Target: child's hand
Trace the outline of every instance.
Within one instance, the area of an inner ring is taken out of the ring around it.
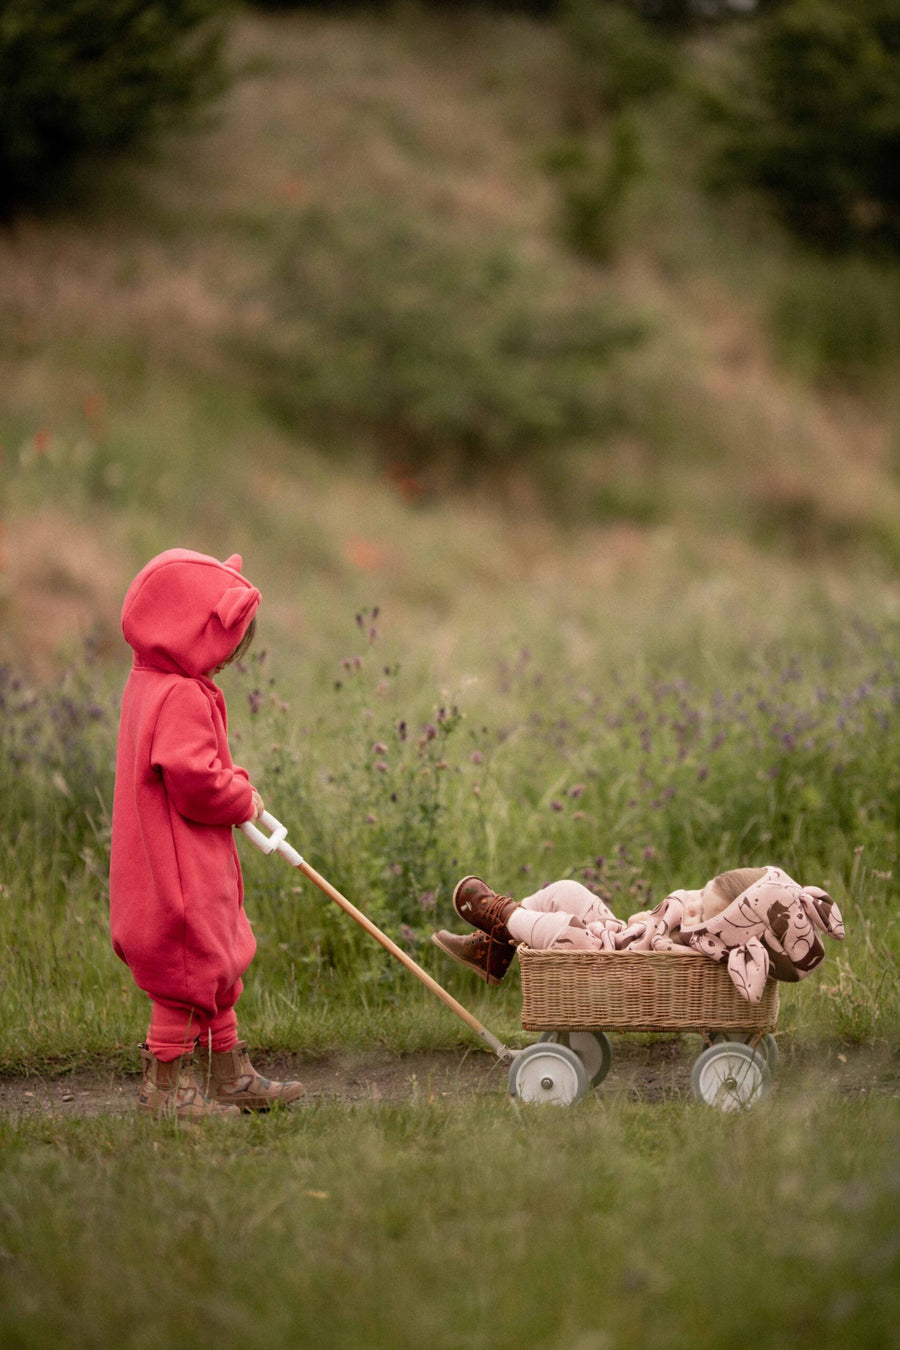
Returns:
[[[254,821],[260,818],[265,808],[263,800],[256,788],[251,787],[252,795],[253,815],[249,818]]]

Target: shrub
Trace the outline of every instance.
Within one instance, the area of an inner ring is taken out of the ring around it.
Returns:
[[[597,5],[588,0],[566,0],[561,7],[561,26],[567,48],[560,97],[560,115],[565,138],[546,155],[545,163],[558,188],[561,235],[574,252],[595,262],[610,260],[617,246],[622,206],[642,168],[642,154],[636,126],[627,113],[631,106],[662,92],[674,82],[677,66],[677,50],[674,43],[662,40],[631,8],[620,4]]]
[[[306,213],[296,235],[276,262],[266,293],[278,322],[238,343],[241,355],[256,365],[263,398],[291,424],[314,425],[320,435],[364,434],[378,443],[390,460],[417,471],[436,467],[453,477],[496,470],[583,436],[607,431],[617,414],[610,374],[616,354],[642,337],[641,324],[594,305],[559,305],[540,272],[499,247],[480,251],[437,244],[424,230],[374,216],[331,216],[319,210]]]
[[[20,207],[59,198],[71,185],[73,173],[88,157],[120,152],[144,145],[160,132],[178,124],[225,85],[221,55],[223,0],[158,0],[150,5],[137,0],[70,0],[64,5],[51,0],[10,0],[0,11],[0,208],[6,214]]]

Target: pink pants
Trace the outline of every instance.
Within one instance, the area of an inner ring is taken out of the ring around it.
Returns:
[[[555,948],[573,950],[598,950],[603,946],[586,928],[587,924],[613,917],[610,908],[586,887],[574,880],[564,879],[553,883],[521,901],[508,920],[507,927],[514,940],[536,949]]]
[[[151,1017],[147,1035],[147,1043],[150,1053],[163,1062],[169,1062],[192,1051],[198,1038],[209,1044],[214,1052],[231,1050],[237,1042],[237,1019],[234,1007],[242,991],[242,981],[238,980],[222,998],[216,1012],[212,1014],[187,1004],[158,998],[151,999]]]

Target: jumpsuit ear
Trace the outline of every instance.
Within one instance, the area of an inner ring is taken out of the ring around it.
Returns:
[[[225,630],[233,630],[250,611],[255,610],[258,603],[258,593],[254,588],[246,586],[236,587],[228,588],[219,600],[213,612],[219,619]]]
[[[238,572],[242,571],[242,556],[238,554],[231,555],[225,560],[223,565]]]

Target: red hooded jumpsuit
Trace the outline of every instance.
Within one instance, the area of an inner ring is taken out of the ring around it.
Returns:
[[[123,694],[116,767],[110,873],[111,936],[114,948],[153,1003],[147,1047],[161,1060],[171,1060],[192,1049],[196,1038],[211,1032],[213,1050],[229,1050],[237,1042],[236,1002],[256,944],[243,907],[243,883],[232,827],[253,816],[252,788],[246,771],[233,763],[228,745],[224,696],[209,677],[236,649],[260,603],[260,593],[240,574],[241,558],[236,554],[224,562],[187,550],[173,548],[148,562],[130,586],[122,608],[122,631],[134,651],[133,667]]]

